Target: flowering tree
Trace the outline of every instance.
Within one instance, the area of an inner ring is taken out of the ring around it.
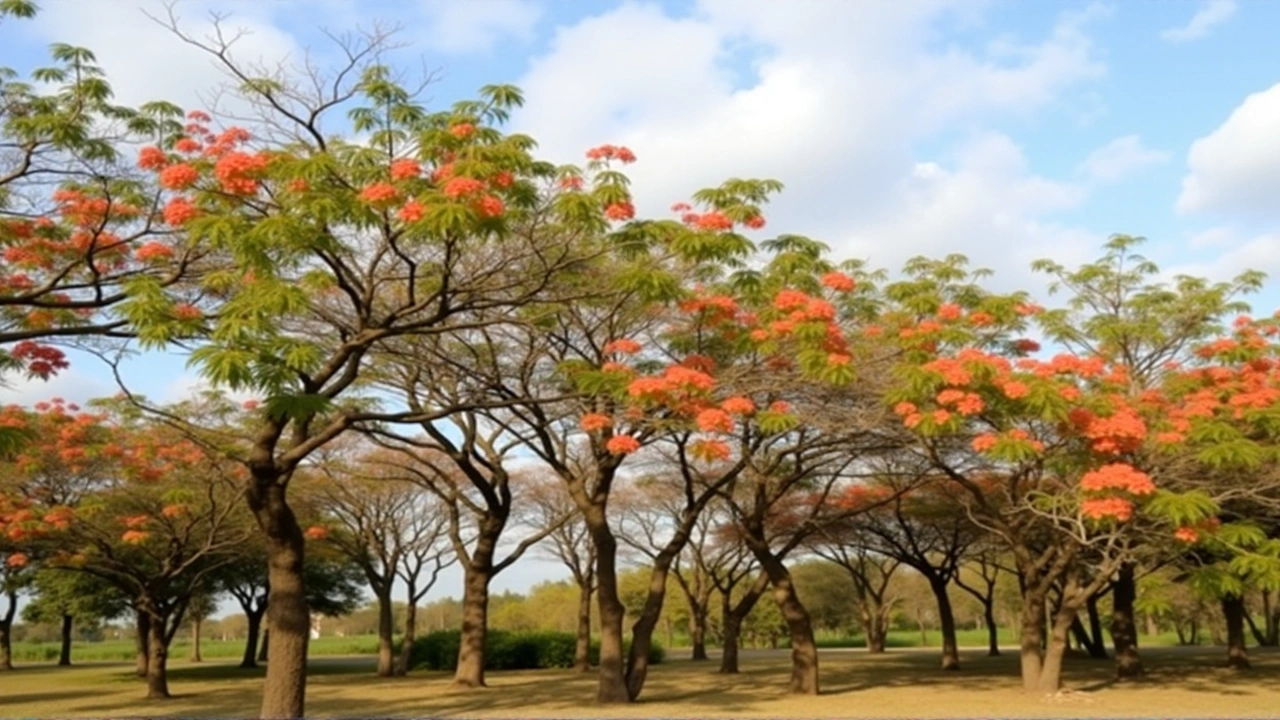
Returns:
[[[171,286],[192,272],[198,258],[173,239],[161,220],[155,183],[130,168],[122,148],[130,142],[164,140],[180,130],[179,111],[169,103],[153,102],[134,109],[113,105],[110,86],[89,50],[57,43],[52,48],[53,65],[35,70],[29,82],[16,80],[14,71],[0,68],[0,249],[4,261],[0,268],[0,372],[18,370],[33,378],[46,378],[68,366],[64,352],[42,340],[128,334],[127,321],[118,311],[133,280],[148,275],[162,286]],[[0,16],[34,16],[35,4],[11,0],[0,7]]]
[[[12,409],[6,413],[42,427],[42,442],[17,455],[5,469],[7,494],[28,506],[25,511],[8,517],[5,529],[10,538],[30,536],[32,550],[49,567],[88,573],[117,588],[146,620],[148,661],[146,675],[149,698],[168,698],[167,652],[192,596],[207,584],[210,574],[233,557],[235,547],[247,537],[247,525],[237,517],[241,487],[214,458],[156,426],[139,424],[126,415],[80,412],[72,406],[58,401],[34,414]]]
[[[1037,321],[1049,339],[1078,356],[1103,359],[1123,369],[1129,379],[1123,393],[1133,402],[1155,401],[1158,407],[1165,384],[1175,382],[1182,366],[1195,359],[1195,348],[1218,335],[1227,317],[1249,309],[1239,298],[1260,288],[1263,276],[1256,271],[1246,272],[1228,282],[1212,283],[1200,278],[1180,276],[1171,284],[1155,281],[1159,268],[1134,251],[1145,240],[1118,234],[1105,243],[1103,257],[1073,270],[1044,259],[1033,266],[1054,278],[1050,291],[1066,293],[1064,307],[1037,315]],[[1122,678],[1142,676],[1143,668],[1138,653],[1134,612],[1136,563],[1122,564],[1112,584],[1113,607],[1111,632],[1116,646],[1117,676]],[[1167,462],[1135,447],[1131,463],[1149,469],[1162,464],[1161,485],[1176,488],[1180,473]],[[1165,542],[1135,543],[1136,561],[1154,564],[1166,560]],[[1186,420],[1168,428],[1161,444],[1166,447],[1180,441],[1188,425]]]
[[[394,652],[393,588],[398,578],[409,583],[409,610],[403,644],[411,646],[415,633],[416,605],[434,584],[441,570],[453,561],[444,559],[449,514],[434,502],[435,496],[402,476],[389,475],[373,456],[346,461],[325,451],[320,464],[324,478],[308,490],[328,522],[308,530],[312,537],[325,540],[361,568],[377,603],[379,648],[376,674],[388,678],[404,667],[404,662],[397,663]]]
[[[581,261],[579,249],[553,230],[532,232],[532,218],[553,216],[566,226],[596,221],[571,202],[555,204],[541,186],[556,179],[555,168],[530,157],[530,138],[503,134],[498,127],[521,99],[515,88],[484,87],[480,99],[429,114],[378,59],[387,38],[377,34],[342,46],[348,61],[329,75],[317,69],[302,79],[237,63],[228,51],[234,39],[222,34],[208,44],[188,37],[174,24],[176,34],[209,52],[237,81],[234,91],[258,116],[251,128],[218,127],[210,114],[193,113],[183,135],[170,144],[143,149],[138,159],[165,189],[167,220],[187,241],[224,257],[221,268],[203,275],[198,294],[177,298],[150,280],[135,283],[125,309],[146,346],[160,347],[182,338],[191,348],[191,362],[212,384],[261,396],[262,406],[246,417],[239,442],[223,448],[249,471],[248,502],[265,536],[271,573],[268,610],[271,639],[262,717],[296,717],[304,714],[306,648],[310,629],[303,576],[304,536],[288,498],[289,480],[312,453],[363,420],[425,420],[407,412],[381,412],[356,396],[377,348],[397,337],[450,333],[475,311],[525,307],[540,300],[552,280]],[[352,119],[352,139],[330,118],[342,112]],[[202,429],[172,415],[167,420],[196,436]]]

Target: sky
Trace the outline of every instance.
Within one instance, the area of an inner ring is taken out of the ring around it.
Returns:
[[[297,61],[310,51],[321,63],[334,58],[330,34],[382,25],[399,28],[392,63],[410,73],[431,70],[430,107],[443,108],[487,84],[508,83],[522,87],[527,102],[509,124],[539,141],[538,155],[555,163],[582,162],[585,149],[604,143],[626,144],[640,159],[629,171],[640,214],[663,217],[671,204],[730,177],[776,178],[787,188],[768,208],[769,230],[806,235],[830,244],[837,259],[855,257],[892,270],[912,256],[958,253],[995,272],[994,286],[1043,294],[1045,279],[1030,272],[1031,261],[1048,256],[1069,266],[1092,260],[1111,233],[1146,236],[1142,253],[1166,271],[1224,280],[1251,268],[1280,279],[1280,102],[1280,3],[1242,0],[1171,0],[1160,2],[1017,0],[690,0],[655,2],[512,0],[185,0],[174,6],[180,25],[199,37],[210,32],[210,13],[220,13],[224,27],[245,31],[233,52],[241,61]],[[93,48],[124,104],[163,98],[192,109],[203,105],[222,78],[209,59],[146,16],[165,14],[165,5],[147,0],[41,0],[43,12],[35,21],[0,23],[0,63],[24,71],[42,64],[51,41]],[[93,359],[76,355],[74,368],[54,380],[0,390],[0,402],[32,402],[56,395],[78,400],[116,392],[110,377]],[[124,371],[129,382],[156,400],[179,399],[199,383],[178,356],[134,360]],[[553,564],[521,562],[498,578],[494,589],[517,588],[560,574]],[[1280,308],[1280,292],[1273,281],[1253,302],[1259,314]],[[458,593],[459,578],[449,577],[441,592]]]

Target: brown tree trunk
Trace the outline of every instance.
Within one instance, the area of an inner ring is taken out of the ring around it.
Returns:
[[[1115,653],[1117,678],[1122,680],[1142,677],[1144,673],[1143,665],[1138,649],[1138,637],[1135,619],[1134,604],[1136,597],[1135,567],[1127,562],[1120,568],[1112,590],[1112,604],[1111,633]]]
[[[269,655],[270,637],[270,628],[268,623],[264,620],[256,659],[257,663],[265,664],[268,660]]]
[[[707,608],[705,604],[701,604],[696,609],[691,608],[690,626],[692,649],[691,659],[695,661],[705,661],[709,659],[706,646],[707,622]]]
[[[165,699],[170,697],[167,681],[167,666],[168,644],[166,634],[168,620],[167,616],[155,614],[151,616],[148,637],[148,660],[146,676],[147,692],[147,699]]]
[[[1096,593],[1088,598],[1086,602],[1086,612],[1089,620],[1090,642],[1087,647],[1090,657],[1096,659],[1109,659],[1106,649],[1104,634],[1098,604],[1098,597]]]
[[[788,627],[791,641],[792,672],[788,691],[793,694],[819,695],[819,678],[818,655],[810,616],[797,594],[789,571],[781,560],[757,536],[751,544],[753,552],[773,587],[775,600]]]
[[[1044,658],[1044,646],[1042,641],[1046,620],[1044,598],[1042,594],[1027,588],[1023,594],[1023,603],[1020,632],[1020,660],[1021,676],[1024,692],[1036,692],[1039,687]]]
[[[254,468],[255,480],[248,493],[250,505],[266,537],[269,590],[267,616],[269,639],[263,637],[267,650],[267,667],[260,718],[270,720],[305,717],[305,702],[307,655],[311,625],[303,571],[305,542],[301,528],[286,499],[280,475],[272,469]]]
[[[988,657],[996,657],[1001,655],[999,647],[999,631],[994,612],[994,603],[989,599],[983,603],[984,605],[984,618],[988,633]]]
[[[945,670],[960,670],[960,663],[954,613],[949,597],[946,579],[941,578],[930,578],[930,585],[937,601],[942,638],[942,645],[941,668]]]
[[[67,613],[63,613],[61,620],[60,644],[60,654],[58,664],[60,666],[70,666],[72,663],[71,659],[73,620],[73,616]]]
[[[1056,614],[1048,635],[1048,640],[1041,665],[1037,689],[1041,693],[1050,694],[1058,692],[1061,686],[1062,667],[1067,645],[1068,634],[1073,623],[1077,621],[1077,608],[1065,604]]]
[[[458,661],[453,683],[458,687],[485,687],[485,645],[487,634],[487,617],[489,601],[489,586],[492,576],[489,561],[491,554],[482,558],[482,551],[478,546],[470,564],[464,569],[464,594],[462,606],[462,625]]]
[[[198,617],[192,619],[192,652],[190,661],[194,663],[199,663],[203,661],[201,650],[202,619]]]
[[[394,618],[392,610],[392,602],[390,594],[390,583],[388,582],[384,592],[375,592],[375,596],[378,607],[378,656],[376,674],[381,677],[391,677],[394,673]]]
[[[409,666],[411,659],[412,647],[416,638],[417,603],[411,600],[407,605],[404,630],[399,660],[394,671],[397,676],[405,676],[411,668]],[[414,588],[410,587],[410,598],[413,597]]]
[[[12,655],[12,629],[17,610],[17,590],[10,590],[5,593],[7,600],[7,607],[4,615],[0,617],[0,671],[13,670]]]
[[[1250,669],[1251,665],[1248,657],[1244,627],[1244,600],[1242,596],[1233,594],[1224,596],[1221,601],[1222,609],[1226,623],[1227,637],[1227,666],[1232,669],[1243,670]]]
[[[631,630],[631,646],[629,650],[625,672],[626,685],[629,699],[634,701],[638,699],[646,679],[653,633],[661,617],[661,613],[666,594],[666,585],[669,574],[670,567],[676,556],[669,546],[657,555],[651,572],[649,585],[644,605]]]
[[[574,662],[574,668],[581,673],[589,672],[590,668],[591,612],[592,590],[591,586],[592,580],[579,585],[579,594]]]
[[[869,653],[882,653],[886,652],[887,628],[880,622],[881,614],[864,607],[861,613],[866,637],[865,642],[866,648]]]
[[[135,675],[143,678],[147,677],[150,651],[149,647],[152,621],[150,615],[139,610],[136,615],[136,644],[137,650],[136,654]]]
[[[262,636],[262,620],[266,608],[254,611],[246,611],[247,627],[246,645],[239,668],[256,668],[259,642]]]
[[[724,638],[720,672],[726,674],[735,674],[739,672],[739,653],[742,623],[768,588],[769,580],[766,573],[760,572],[752,585],[742,596],[736,604],[731,604],[729,594],[724,594],[722,601],[722,617],[724,628]]]
[[[1146,634],[1150,637],[1157,637],[1160,631],[1158,624],[1153,614],[1147,612],[1145,616]]]
[[[623,643],[623,625],[625,609],[618,595],[616,564],[617,545],[614,537],[606,522],[603,507],[596,505],[584,514],[596,549],[597,605],[600,618],[600,637],[599,682],[597,692],[597,701],[602,704],[630,703],[625,674]]]

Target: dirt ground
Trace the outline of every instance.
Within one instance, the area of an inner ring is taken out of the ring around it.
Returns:
[[[788,670],[786,652],[750,653],[737,677],[716,674],[716,664],[675,659],[653,669],[640,702],[629,706],[601,708],[592,702],[595,677],[566,671],[491,672],[487,689],[465,690],[450,688],[448,675],[422,672],[403,679],[376,679],[370,658],[326,658],[314,660],[308,688],[309,717],[640,718],[804,718],[1141,717],[1145,718],[1280,717],[1280,652],[1270,649],[1254,650],[1252,672],[1233,672],[1221,667],[1224,653],[1215,648],[1165,648],[1144,651],[1150,678],[1138,683],[1115,684],[1109,662],[1072,657],[1065,673],[1065,691],[1051,697],[1023,695],[1018,682],[1016,654],[991,659],[978,651],[965,653],[963,670],[947,674],[937,669],[937,653],[926,650],[893,650],[880,656],[858,651],[824,651],[821,657],[822,695],[796,698],[784,693]],[[131,675],[132,664],[90,664],[69,668],[26,666],[0,676],[0,716],[25,718],[131,716],[252,717],[258,706],[262,671],[243,671],[228,663],[173,664],[171,684],[175,697],[167,701],[144,701],[141,681]]]

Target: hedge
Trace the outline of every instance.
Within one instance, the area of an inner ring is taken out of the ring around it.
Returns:
[[[573,667],[577,639],[573,633],[551,632],[513,632],[498,630],[489,630],[486,637],[485,670],[512,670],[566,668]],[[460,630],[434,631],[415,639],[410,653],[410,665],[413,669],[453,671],[456,667],[461,638]],[[655,642],[648,653],[651,664],[661,663],[665,658],[665,650]],[[598,664],[599,646],[593,642],[589,656],[592,664]]]

